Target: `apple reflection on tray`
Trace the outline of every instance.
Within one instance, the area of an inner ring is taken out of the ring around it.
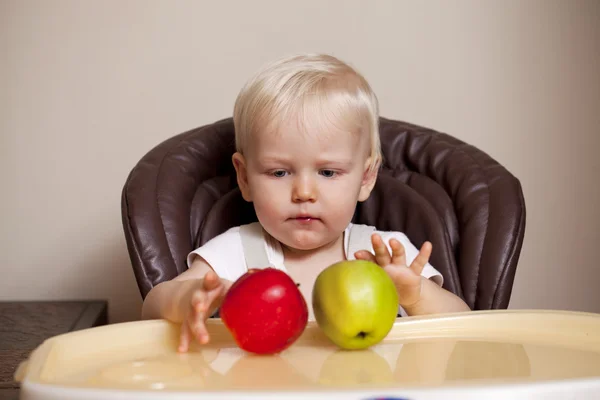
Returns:
[[[75,385],[106,387],[159,389],[226,390],[230,389],[269,390],[290,390],[323,388],[404,386],[415,385],[434,386],[457,382],[494,381],[498,382],[576,378],[596,376],[600,368],[600,353],[574,347],[568,347],[469,340],[433,339],[428,341],[381,343],[364,350],[341,350],[333,345],[315,344],[305,346],[299,343],[276,355],[262,356],[247,353],[237,347],[199,346],[184,354],[169,352],[104,366],[79,373],[71,382]]]
[[[429,342],[379,344],[368,349],[352,351],[338,349],[334,347],[313,347],[293,346],[279,355],[267,357],[252,355],[234,348],[209,350],[205,355],[206,364],[224,385],[235,387],[269,388],[299,386],[372,386],[399,383],[436,385],[450,381],[467,380],[521,378],[530,376],[530,362],[525,348],[519,344],[467,341],[438,340]]]

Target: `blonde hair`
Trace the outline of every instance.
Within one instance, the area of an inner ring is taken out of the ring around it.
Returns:
[[[364,77],[347,64],[330,55],[308,54],[286,57],[264,66],[244,86],[237,97],[234,109],[234,119],[236,148],[241,154],[246,149],[250,138],[260,130],[269,128],[272,124],[283,121],[293,114],[302,120],[305,127],[309,124],[329,124],[337,127],[347,128],[360,134],[368,134],[370,138],[370,171],[376,170],[382,160],[379,133],[379,118],[377,97]]]

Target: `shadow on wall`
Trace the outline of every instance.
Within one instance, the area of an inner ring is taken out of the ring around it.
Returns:
[[[63,278],[61,283],[66,293],[71,293],[73,297],[81,299],[98,299],[107,300],[109,304],[109,322],[113,323],[140,320],[142,300],[131,265],[124,238],[119,220],[118,228],[105,235],[106,239],[100,243],[94,243],[88,248],[81,249],[75,253],[75,265],[79,265],[77,273]]]

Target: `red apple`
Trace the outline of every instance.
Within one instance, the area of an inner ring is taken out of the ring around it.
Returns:
[[[295,342],[305,329],[308,318],[308,308],[305,300],[295,283],[285,272],[272,268],[251,269],[232,284],[223,301],[220,310],[220,316],[239,347],[246,351],[258,354],[271,354],[281,352]]]

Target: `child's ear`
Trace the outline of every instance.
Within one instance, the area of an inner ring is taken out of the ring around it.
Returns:
[[[241,153],[237,152],[233,154],[232,159],[233,164],[236,171],[237,178],[237,182],[241,192],[242,196],[246,201],[251,202],[252,200],[251,192],[249,187],[246,161],[244,157]]]
[[[374,166],[371,163],[372,158],[370,156],[366,161],[364,167],[363,179],[361,183],[361,187],[359,193],[358,201],[362,202],[368,199],[373,189],[377,179],[380,162],[381,161],[377,161]]]

